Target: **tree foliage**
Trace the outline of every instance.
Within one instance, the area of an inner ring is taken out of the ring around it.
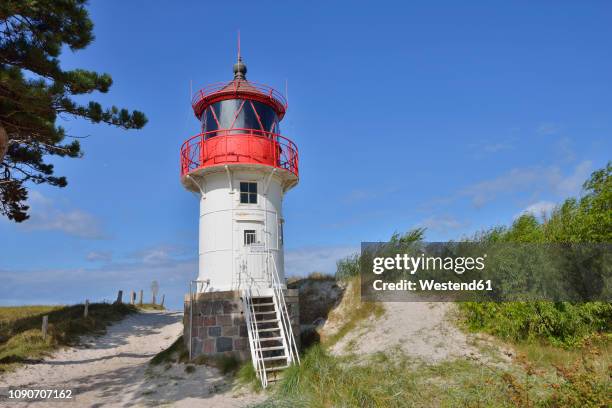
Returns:
[[[56,125],[56,119],[63,116],[83,118],[94,123],[104,123],[126,129],[141,129],[148,121],[143,113],[115,107],[105,108],[93,100],[85,104],[78,103],[71,97],[96,92],[107,93],[112,84],[110,75],[81,69],[65,70],[61,68],[59,57],[65,46],[72,51],[81,50],[93,41],[93,24],[85,7],[86,0],[3,0],[0,4],[0,214],[19,223],[28,218],[27,193],[26,182],[64,187],[67,183],[66,177],[54,175],[53,165],[45,161],[46,156],[78,157],[82,154],[78,140],[65,141],[67,135],[63,127]]]
[[[463,303],[461,306],[472,329],[486,331],[504,338],[516,340],[544,339],[555,345],[572,346],[579,344],[594,333],[608,333],[612,328],[612,304],[608,302],[542,302]],[[476,239],[482,241],[517,243],[597,243],[608,244],[612,243],[612,163],[608,163],[605,167],[594,172],[583,186],[583,194],[580,199],[572,198],[567,199],[553,210],[550,215],[541,221],[532,215],[522,215],[510,227],[496,227],[482,233]],[[599,267],[588,271],[587,275],[575,265],[568,265],[563,271],[563,284],[572,285],[580,295],[582,289],[589,291],[586,286],[597,285],[600,290],[610,293],[612,283],[604,268]]]
[[[609,162],[606,166],[593,172],[589,179],[583,185],[583,194],[580,199],[568,198],[541,221],[531,214],[526,214],[520,217],[509,227],[496,227],[481,233],[477,238],[478,240],[508,242],[551,243],[612,243],[612,162]]]

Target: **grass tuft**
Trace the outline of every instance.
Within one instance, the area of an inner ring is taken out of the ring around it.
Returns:
[[[256,371],[251,362],[247,362],[240,367],[237,372],[236,376],[239,383],[246,386],[250,386],[252,390],[258,392],[262,390],[261,382],[257,377]]]
[[[322,346],[318,345],[310,348],[305,355],[301,366],[293,366],[287,369],[280,383],[272,389],[271,399],[256,407],[391,407],[518,407],[604,407],[612,402],[606,392],[609,388],[609,378],[605,375],[595,375],[589,362],[568,367],[559,367],[557,376],[551,377],[527,364],[502,368],[468,360],[455,360],[432,365],[408,359],[400,353],[378,353],[365,360],[354,357],[338,357],[328,354]]]
[[[155,366],[163,364],[182,363],[188,362],[189,353],[184,343],[183,336],[180,336],[171,346],[155,355],[151,360],[150,364]]]
[[[166,308],[165,307],[158,304],[144,303],[141,305],[136,305],[138,309],[147,310],[166,310]]]
[[[384,313],[384,308],[380,303],[372,302],[363,302],[361,299],[361,290],[359,277],[355,277],[349,281],[340,306],[330,313],[329,318],[330,323],[341,322],[337,330],[331,333],[321,333],[321,339],[322,343],[329,347],[331,347],[348,333],[356,328],[359,323],[371,317],[381,317]]]
[[[194,367],[198,365],[206,365],[217,368],[224,374],[230,374],[238,371],[240,364],[239,360],[233,355],[226,355],[211,357],[212,356],[201,355],[197,357],[192,361],[189,361],[189,352],[181,335],[170,347],[160,352],[151,359],[150,364],[154,366],[165,364],[165,368],[169,368],[176,363],[190,364],[186,367]]]

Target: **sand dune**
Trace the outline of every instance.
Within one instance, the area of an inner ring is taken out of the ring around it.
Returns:
[[[7,396],[6,388],[35,389],[72,389],[74,397],[73,402],[53,401],[16,402],[0,398],[0,406],[57,407],[130,407],[163,406],[175,407],[201,405],[209,407],[241,407],[257,400],[258,396],[235,391],[226,378],[213,368],[199,365],[195,372],[188,374],[180,365],[167,370],[150,368],[148,362],[154,355],[170,346],[182,333],[182,313],[155,311],[135,314],[109,327],[104,336],[83,338],[80,346],[60,350],[42,363],[25,366],[0,378],[0,395]]]

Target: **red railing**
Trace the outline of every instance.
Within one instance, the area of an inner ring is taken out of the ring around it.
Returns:
[[[192,98],[192,106],[197,116],[199,116],[203,110],[203,106],[227,98],[228,95],[241,95],[250,96],[263,102],[270,101],[279,109],[278,115],[282,118],[288,106],[286,98],[279,92],[272,88],[266,85],[244,80],[232,81],[212,84],[206,86],[195,93]]]
[[[290,140],[278,134],[252,129],[225,129],[201,133],[190,138],[181,147],[181,177],[195,170],[217,165],[241,163],[246,164],[261,164],[287,170],[298,177],[298,151],[296,145]]]

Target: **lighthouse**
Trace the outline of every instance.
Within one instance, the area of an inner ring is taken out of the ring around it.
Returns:
[[[281,134],[281,122],[287,110],[287,102],[284,96],[270,87],[247,80],[247,67],[239,54],[233,69],[232,81],[205,86],[192,97],[192,107],[201,132],[183,142],[180,151],[180,175],[182,185],[199,196],[199,271],[185,300],[185,338],[192,358],[202,355],[234,355],[240,358],[250,357],[264,387],[275,378],[275,374],[299,360],[295,335],[299,328],[297,290],[287,290],[284,267],[284,220],[282,206],[284,195],[298,184],[299,177],[297,145]]]

